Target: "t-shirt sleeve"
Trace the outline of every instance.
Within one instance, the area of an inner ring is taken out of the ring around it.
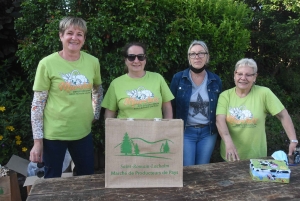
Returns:
[[[101,76],[100,71],[100,64],[98,59],[96,59],[95,76],[93,81],[94,85],[98,85],[102,84]]]
[[[116,92],[115,90],[114,83],[112,82],[109,87],[106,93],[102,102],[101,106],[112,111],[116,111],[118,110],[117,99]]]
[[[284,106],[278,98],[271,90],[267,88],[267,90],[265,96],[265,107],[267,111],[268,112],[272,115],[274,116],[275,115],[282,111],[285,107]]]
[[[49,74],[47,70],[46,65],[44,65],[44,63],[40,61],[38,65],[36,73],[33,87],[33,91],[48,91],[50,89],[51,81],[49,77]]]
[[[222,114],[226,115],[227,113],[229,102],[229,95],[228,91],[225,91],[221,93],[218,100],[216,112],[216,115]]]
[[[162,102],[166,102],[170,101],[174,99],[174,97],[169,87],[164,79],[161,75],[159,75],[161,80],[161,90]]]

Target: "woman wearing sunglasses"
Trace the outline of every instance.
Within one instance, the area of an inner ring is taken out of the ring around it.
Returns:
[[[209,163],[215,144],[217,137],[217,129],[215,123],[216,118],[215,114],[216,110],[217,102],[222,86],[220,78],[215,74],[207,70],[206,68],[209,61],[209,54],[207,46],[203,41],[198,41],[194,40],[190,45],[187,56],[189,64],[189,68],[175,74],[172,79],[170,88],[175,97],[175,98],[172,102],[174,118],[183,119],[185,128],[184,131],[184,142],[183,165],[186,166]]]
[[[142,43],[134,42],[126,45],[123,49],[124,60],[128,71],[127,73],[113,80],[110,85],[102,103],[102,107],[106,108],[104,118],[144,118],[148,119],[153,118],[158,118],[171,119],[173,115],[172,110],[171,101],[174,97],[164,79],[160,74],[152,72],[146,71],[145,67],[147,59],[146,54],[146,46]]]

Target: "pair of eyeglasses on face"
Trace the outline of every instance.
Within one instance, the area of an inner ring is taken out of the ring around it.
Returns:
[[[235,72],[235,74],[236,74],[238,78],[242,78],[244,76],[247,78],[252,78],[255,74],[256,76],[256,73],[250,74],[244,74],[239,72]]]
[[[133,54],[129,54],[125,57],[130,61],[134,61],[136,58],[137,57],[139,61],[144,61],[146,59],[146,55],[144,54],[139,54],[137,55]]]
[[[203,58],[207,55],[205,54],[209,54],[206,52],[199,52],[197,53],[189,53],[189,57],[193,59],[196,58],[197,55],[199,58]]]

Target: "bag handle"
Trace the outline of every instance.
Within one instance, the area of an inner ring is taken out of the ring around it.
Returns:
[[[134,121],[134,118],[127,118],[127,121]],[[161,118],[154,118],[154,121],[161,121]]]

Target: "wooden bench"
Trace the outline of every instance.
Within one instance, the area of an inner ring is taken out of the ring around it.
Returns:
[[[183,172],[183,177],[184,187],[180,188],[120,188],[116,189],[112,188],[105,188],[105,179],[104,174],[97,174],[86,176],[78,176],[66,178],[42,179],[35,182],[27,199],[28,201],[43,200],[61,200],[65,201],[72,200],[125,200],[159,200],[163,201],[170,200],[176,200],[180,201],[185,200],[222,200],[226,201],[233,200],[286,200],[300,200],[300,165],[290,167],[291,171],[290,180],[289,184],[253,181],[249,172],[249,160],[237,162],[226,162],[214,163],[203,165],[184,167]]]

